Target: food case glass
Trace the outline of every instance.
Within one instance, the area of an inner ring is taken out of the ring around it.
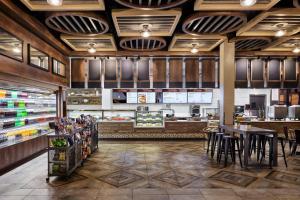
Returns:
[[[163,128],[164,126],[163,112],[161,111],[137,111],[136,114],[136,123],[135,125],[138,129],[139,127],[144,128],[148,128],[146,127],[153,128]]]

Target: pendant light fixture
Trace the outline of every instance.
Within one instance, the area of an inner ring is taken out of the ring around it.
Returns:
[[[92,54],[94,54],[96,52],[95,43],[90,43],[89,46],[91,47],[88,48],[88,52]]]
[[[13,52],[18,54],[21,53],[21,49],[19,44],[15,44],[14,48],[12,50]]]
[[[287,32],[285,27],[288,25],[285,23],[279,23],[274,26],[278,29],[277,30],[275,34],[276,37],[281,37],[285,35],[286,35]]]
[[[142,28],[141,33],[140,31],[142,37],[146,38],[151,36],[151,29],[150,31],[151,25],[149,24],[143,24],[141,26]]]
[[[199,52],[199,49],[197,48],[197,44],[192,44],[192,46],[191,53],[195,54]]]
[[[52,6],[61,6],[63,4],[63,0],[47,0],[47,3]]]
[[[292,51],[293,53],[298,54],[300,53],[300,44],[298,43],[299,44],[295,44],[295,47]]]
[[[240,5],[244,7],[250,7],[256,4],[257,0],[240,0]]]

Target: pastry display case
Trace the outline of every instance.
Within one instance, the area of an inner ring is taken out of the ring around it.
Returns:
[[[164,127],[163,111],[137,111],[136,114],[136,122],[135,127],[137,128],[141,127],[142,128],[148,127],[153,128],[160,128]]]

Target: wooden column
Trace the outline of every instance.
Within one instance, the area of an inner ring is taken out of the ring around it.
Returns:
[[[234,123],[233,119],[234,109],[234,92],[235,70],[235,44],[233,43],[229,43],[228,41],[224,41],[220,46],[220,124],[224,124],[227,125],[232,124]]]

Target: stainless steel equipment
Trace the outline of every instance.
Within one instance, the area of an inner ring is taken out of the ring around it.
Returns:
[[[290,106],[288,109],[288,117],[291,119],[300,119],[300,105],[292,105],[294,106]]]
[[[287,118],[288,114],[288,109],[286,105],[272,105],[274,106],[269,106],[268,113],[268,117],[272,119],[283,119]]]
[[[147,106],[137,106],[137,111],[149,111],[149,107]]]
[[[200,105],[191,105],[190,108],[190,113],[192,117],[199,117],[200,115]]]

